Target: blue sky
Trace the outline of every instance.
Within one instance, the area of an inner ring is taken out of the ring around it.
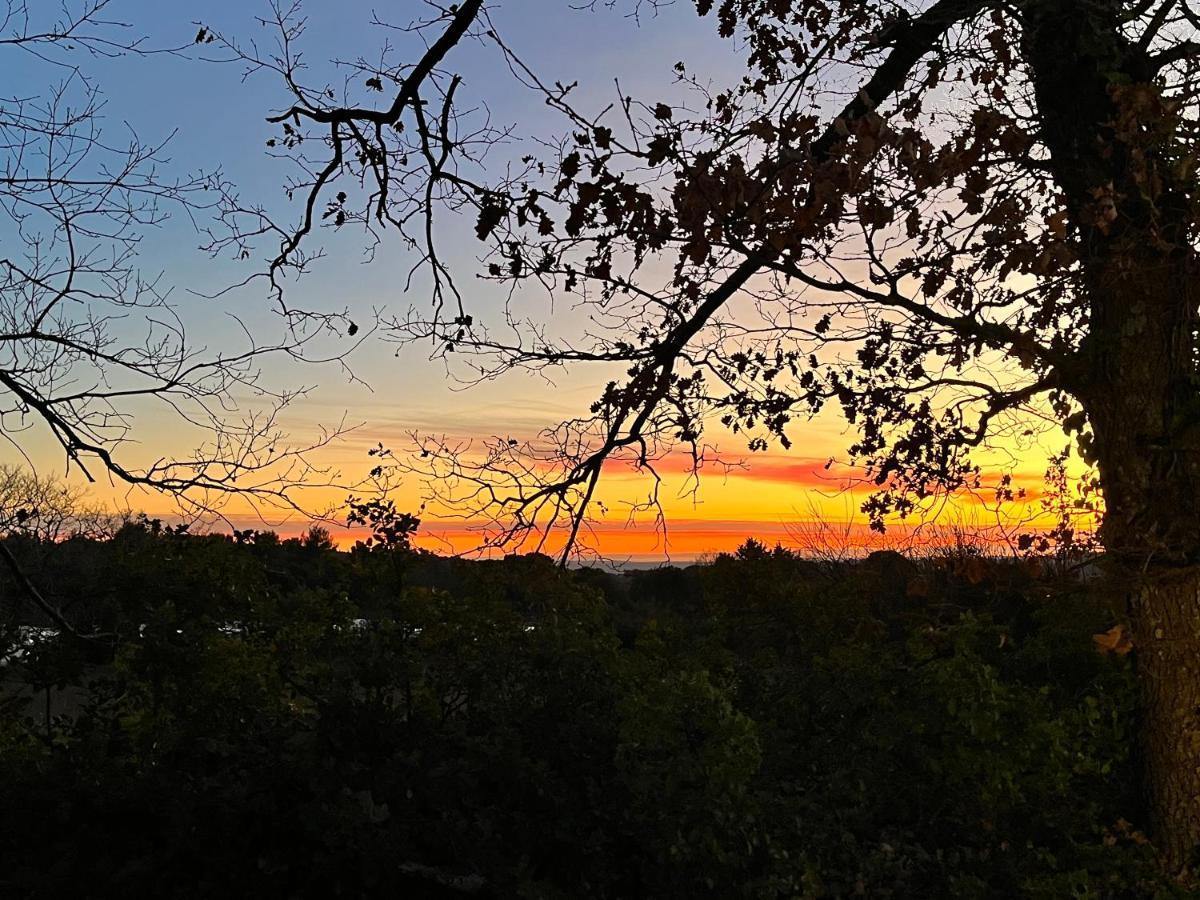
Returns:
[[[220,55],[212,44],[177,55],[81,60],[105,93],[105,136],[118,140],[128,126],[146,143],[171,137],[169,169],[182,173],[220,169],[248,203],[261,203],[286,222],[299,213],[283,196],[284,164],[267,156],[266,141],[280,134],[265,118],[289,103],[286,89],[272,72],[245,77],[243,64],[205,61],[204,56]],[[301,437],[344,416],[366,427],[338,451],[342,461],[356,465],[364,448],[413,428],[453,434],[531,433],[585,409],[596,396],[598,373],[565,374],[552,386],[539,377],[520,375],[464,393],[453,390],[440,363],[430,362],[418,347],[396,356],[393,347],[374,340],[360,348],[349,362],[368,387],[350,382],[338,366],[302,367],[282,361],[268,368],[266,382],[277,387],[320,386],[291,411],[289,424]],[[656,13],[644,2],[640,21],[628,15],[638,0],[619,0],[615,8],[581,9],[575,0],[496,0],[490,12],[498,33],[547,82],[579,82],[573,100],[580,110],[599,111],[624,92],[649,102],[683,99],[672,69],[677,60],[702,61],[713,81],[726,84],[741,72],[737,49],[716,36],[714,20],[698,18],[691,3],[681,1]],[[203,238],[182,216],[144,235],[140,263],[147,272],[162,272],[195,346],[222,347],[239,337],[226,313],[235,312],[264,340],[279,331],[263,283],[258,281],[215,302],[202,297],[259,270],[272,245],[264,242],[252,260],[213,259],[198,249]],[[413,261],[398,241],[386,242],[371,264],[364,266],[359,234],[322,235],[330,255],[289,290],[289,303],[308,309],[349,310],[362,322],[375,308],[397,313],[429,302],[427,286],[420,280],[406,293],[403,279]],[[495,166],[525,154],[536,141],[567,133],[569,124],[509,74],[497,49],[483,41],[469,40],[454,48],[445,65],[465,79],[458,95],[464,105],[486,105],[494,124],[516,126],[516,140],[490,161]],[[112,0],[106,18],[128,24],[125,37],[145,35],[149,47],[189,46],[199,23],[243,43],[256,42],[269,52],[276,34],[256,20],[272,13],[266,0],[211,0],[202,4],[145,0]],[[418,57],[422,38],[371,25],[375,7],[369,2],[310,0],[302,6],[308,25],[300,44],[307,65],[306,82],[340,85],[346,74],[329,60],[377,57],[385,40],[394,44],[394,58]],[[471,279],[479,267],[471,220],[444,220],[441,252],[471,291],[485,290]],[[36,93],[61,76],[61,71],[21,53],[0,54],[1,75],[10,92]],[[133,456],[150,457],[189,449],[176,421],[142,419],[136,432],[142,443]],[[430,12],[425,2],[403,0],[380,6],[378,15],[399,26]],[[22,440],[36,462],[61,471],[62,459],[43,437],[28,433]],[[548,297],[522,299],[534,317],[546,315]],[[572,312],[559,306],[554,313],[558,322],[569,322]],[[486,310],[493,298],[481,293],[472,298]],[[50,7],[31,4],[36,14],[52,14]]]
[[[265,382],[274,388],[318,387],[291,410],[285,423],[300,440],[344,418],[364,427],[326,455],[351,475],[370,468],[364,451],[378,441],[398,445],[407,430],[459,436],[530,435],[587,409],[606,378],[601,372],[556,373],[554,383],[519,373],[465,392],[455,390],[441,365],[416,346],[396,355],[394,346],[375,340],[360,347],[348,361],[363,383],[352,383],[338,366],[300,366],[281,360],[267,366]],[[169,169],[182,173],[220,169],[249,204],[262,203],[281,221],[293,221],[300,211],[283,197],[284,164],[267,156],[266,140],[280,134],[265,118],[289,104],[287,90],[271,72],[245,77],[243,64],[204,61],[216,48],[208,45],[181,54],[84,61],[105,92],[104,126],[112,137],[129,125],[147,142],[171,136]],[[618,89],[648,103],[696,100],[675,83],[674,63],[685,60],[691,74],[725,87],[742,76],[741,48],[716,36],[713,18],[700,19],[690,0],[665,5],[656,15],[644,0],[640,22],[628,15],[639,0],[597,0],[595,9],[579,9],[587,0],[495,0],[490,11],[498,33],[545,82],[578,83],[573,102],[581,111],[597,112],[618,98]],[[260,270],[272,247],[264,241],[253,260],[213,259],[198,249],[203,238],[183,217],[145,235],[140,263],[147,272],[162,272],[195,346],[222,347],[239,337],[227,313],[236,313],[264,341],[280,330],[262,281],[213,302],[202,297]],[[829,419],[810,423],[799,436],[798,462],[779,457],[758,458],[750,476],[708,480],[702,508],[679,500],[681,514],[708,528],[735,522],[740,533],[749,519],[777,526],[799,518],[824,488],[824,460],[845,447],[845,423]],[[329,255],[289,290],[289,303],[307,309],[348,310],[363,323],[376,308],[396,314],[429,304],[428,286],[420,280],[407,292],[404,277],[414,261],[398,241],[386,242],[370,264],[364,264],[361,234],[318,235]],[[515,125],[516,139],[489,161],[495,168],[570,130],[565,120],[511,76],[494,46],[471,39],[454,48],[444,67],[461,75],[460,106],[485,105],[495,125]],[[423,49],[420,37],[372,26],[373,5],[359,0],[309,0],[303,6],[308,28],[300,43],[307,65],[306,82],[340,85],[346,75],[330,59],[376,58],[385,39],[394,45],[393,57],[415,59]],[[188,46],[200,23],[244,43],[256,41],[268,52],[276,37],[256,20],[271,13],[267,0],[208,0],[202,4],[157,0],[111,0],[107,17],[130,24],[127,35],[145,35],[150,46]],[[476,320],[495,312],[501,298],[472,279],[479,266],[471,219],[443,219],[439,249],[467,290]],[[143,418],[137,424],[133,461],[188,452],[190,438],[174,418]],[[0,53],[1,94],[42,92],[62,72],[21,53]],[[20,440],[41,469],[62,472],[64,460],[43,437],[28,432]],[[422,0],[393,0],[378,11],[399,26],[429,12]],[[549,297],[528,294],[517,298],[522,313],[544,322],[549,314]],[[580,315],[560,303],[553,310],[553,324],[569,331]],[[143,494],[128,501],[156,512],[166,502]],[[737,455],[745,446],[736,442],[721,449]],[[31,7],[50,12],[49,0],[37,0]],[[388,95],[369,95],[386,106]]]
[[[189,58],[173,56],[84,61],[105,92],[104,124],[108,136],[120,136],[127,123],[145,141],[161,140],[174,132],[170,145],[171,168],[182,173],[220,168],[247,201],[260,202],[288,221],[298,212],[283,199],[284,165],[266,155],[265,141],[279,133],[264,118],[287,103],[287,93],[270,72],[243,79],[242,65],[205,62],[196,51]],[[505,0],[494,5],[493,20],[506,41],[547,81],[578,81],[577,103],[596,110],[616,98],[615,76],[627,92],[654,100],[671,93],[672,65],[679,58],[724,59],[731,72],[736,66],[730,46],[714,37],[712,20],[699,20],[691,6],[682,3],[636,21],[622,9],[579,10],[570,0]],[[237,293],[224,308],[198,296],[235,282],[262,260],[213,259],[198,250],[202,238],[179,216],[165,226],[145,234],[140,263],[147,271],[162,271],[197,343],[211,345],[233,337],[221,312],[231,307],[265,335],[276,329],[261,282]],[[398,242],[388,242],[372,264],[363,266],[359,235],[345,234],[328,243],[330,256],[290,290],[291,302],[310,308],[402,311],[428,301],[421,281],[406,295],[402,279],[412,262]],[[295,372],[282,365],[279,377],[323,385],[310,414],[342,406],[361,419],[385,410],[389,419],[404,418],[395,386],[422,384],[422,413],[446,403],[453,412],[461,403],[451,396],[435,401],[431,394],[443,391],[440,368],[409,352],[397,361],[391,348],[373,344],[354,356],[354,368],[377,392],[373,395],[348,384],[336,368]],[[152,46],[187,45],[195,34],[197,21],[241,41],[271,47],[275,35],[255,20],[271,13],[266,0],[211,0],[202,4],[143,0],[114,0],[105,12],[109,19],[130,24],[125,35],[145,35]],[[398,56],[419,54],[419,38],[372,26],[372,3],[311,0],[302,7],[308,22],[302,45],[310,80],[339,84],[345,75],[328,60],[376,57],[384,40],[393,42]],[[473,40],[456,47],[446,65],[465,78],[461,96],[470,103],[485,103],[495,123],[516,124],[521,139],[554,137],[567,129],[560,116],[511,78],[494,48]],[[1,75],[11,91],[37,92],[61,75],[52,68],[19,53],[0,54]],[[447,221],[443,251],[467,284],[477,267],[470,223]],[[429,11],[423,2],[386,3],[388,21],[401,25]],[[519,157],[530,145],[518,141],[506,152]]]

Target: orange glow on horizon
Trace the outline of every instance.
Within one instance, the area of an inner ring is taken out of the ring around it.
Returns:
[[[1013,449],[985,465],[985,471],[995,473],[978,492],[962,491],[908,522],[892,521],[883,535],[869,529],[860,508],[875,488],[860,471],[836,461],[847,437],[828,428],[812,427],[797,452],[727,453],[719,462],[707,451],[698,483],[690,478],[691,459],[685,452],[670,453],[652,464],[660,479],[658,494],[666,524],[664,533],[653,513],[641,512],[631,520],[627,510],[650,499],[654,477],[621,459],[605,465],[594,522],[582,535],[584,546],[608,559],[671,559],[682,561],[737,549],[747,538],[813,552],[823,548],[856,555],[880,548],[915,549],[948,539],[945,533],[955,528],[999,549],[1019,531],[1041,531],[1053,525],[1042,508],[1045,454]],[[428,492],[416,478],[408,478],[390,495],[398,509],[419,515],[423,521],[416,545],[435,552],[468,554],[482,544],[481,532],[459,519],[439,518],[437,509],[421,509]],[[266,511],[259,516],[247,502],[235,496],[212,527],[217,530],[240,529],[273,530],[285,538],[303,535],[312,520],[295,512]],[[115,508],[141,510],[168,521],[178,521],[179,515],[164,496],[103,485],[91,495]],[[352,480],[373,465],[364,452],[373,444],[356,440],[326,451],[326,457]],[[346,499],[348,489],[313,489],[306,491],[304,508],[336,510]],[[367,536],[363,530],[341,527],[342,513],[334,513],[326,524],[336,544],[345,549]],[[998,505],[994,490],[1001,471],[1011,471],[1015,462],[1022,465],[1012,473],[1014,489],[1024,489],[1022,499]],[[543,548],[550,556],[561,552],[563,533],[549,536]],[[398,435],[379,435],[384,445],[403,445]],[[724,446],[738,447],[739,437],[727,434]],[[517,550],[532,551],[536,542],[528,540]],[[917,524],[932,516],[932,524]]]

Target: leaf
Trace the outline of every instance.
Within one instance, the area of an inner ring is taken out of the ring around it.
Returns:
[[[568,183],[574,180],[575,176],[579,173],[581,165],[581,159],[578,151],[574,151],[562,159],[559,169],[562,180]]]
[[[671,119],[673,115],[671,107],[661,102],[656,104],[654,110],[654,114],[657,119],[665,121]]]
[[[377,75],[376,77],[368,78],[365,83],[367,87],[379,92],[383,91],[382,81]]]
[[[1064,239],[1067,235],[1067,228],[1069,217],[1069,212],[1064,209],[1047,218],[1047,226],[1050,233],[1056,238],[1060,240]]]
[[[1092,638],[1098,652],[1104,655],[1112,653],[1122,657],[1132,651],[1134,647],[1132,638],[1121,623],[1101,634],[1094,634]]]
[[[664,134],[658,134],[650,142],[647,149],[648,157],[647,161],[652,166],[657,165],[665,161],[671,156],[673,148],[673,143],[670,137]]]
[[[480,208],[475,230],[478,239],[482,241],[486,240],[501,222],[504,216],[504,209],[498,204],[493,201],[484,203]]]

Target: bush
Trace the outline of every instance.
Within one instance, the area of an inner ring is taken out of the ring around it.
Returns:
[[[966,573],[934,564],[819,565],[759,546],[681,575],[614,579],[561,571],[541,556],[478,564],[422,558],[404,548],[340,554],[321,543],[189,537],[138,526],[103,542],[38,549],[56,565],[58,599],[91,590],[90,612],[119,635],[102,658],[62,637],[7,665],[0,739],[0,851],[9,863],[0,874],[4,897],[246,896],[747,897],[1166,897],[1142,835],[1130,754],[1135,692],[1128,658],[1099,655],[1090,636],[1110,626],[1113,614],[1084,584],[1056,585],[1015,564]],[[61,708],[49,725],[26,700],[35,679]],[[640,607],[638,585],[654,589]]]

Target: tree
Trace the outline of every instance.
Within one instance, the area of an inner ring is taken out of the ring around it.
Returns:
[[[44,79],[47,89],[31,95],[16,87],[0,97],[0,354],[0,432],[18,451],[27,451],[27,431],[41,428],[63,450],[67,466],[93,481],[100,477],[174,494],[188,514],[215,509],[234,493],[294,508],[293,488],[312,479],[323,480],[300,447],[289,447],[278,427],[278,414],[297,393],[273,390],[259,376],[263,357],[286,353],[298,358],[313,335],[290,330],[282,340],[262,342],[246,332],[245,346],[208,350],[189,339],[185,319],[169,301],[168,286],[138,270],[138,247],[145,232],[164,223],[172,211],[198,219],[217,208],[224,184],[219,172],[171,175],[166,138],[147,142],[129,128],[105,127],[105,99],[88,65],[99,60],[180,53],[183,48],[155,48],[112,16],[111,0],[78,0],[59,5],[0,2],[0,51],[35,82]],[[128,445],[136,439],[135,415],[171,416],[196,437],[198,447],[189,455],[163,455],[147,464],[130,462]],[[236,393],[251,394],[263,402],[239,421]]]
[[[101,537],[111,535],[116,529],[116,517],[97,504],[89,503],[82,488],[70,485],[52,477],[9,465],[0,465],[0,538],[17,535],[48,543],[75,536]]]
[[[1102,537],[1115,575],[1128,592],[1145,712],[1142,739],[1153,824],[1166,861],[1183,868],[1200,842],[1200,389],[1197,276],[1197,161],[1200,156],[1200,6],[1191,0],[794,0],[695,0],[749,54],[745,79],[723,90],[711,89],[683,63],[676,68],[700,107],[626,97],[596,116],[573,108],[567,86],[545,84],[511,52],[479,1],[450,6],[425,24],[428,50],[414,63],[360,63],[362,103],[298,85],[290,51],[274,60],[290,89],[290,106],[271,118],[307,156],[314,177],[302,187],[304,214],[270,267],[299,264],[317,210],[329,209],[333,225],[394,226],[421,246],[433,276],[435,308],[391,323],[399,341],[429,341],[480,379],[511,370],[594,364],[610,378],[590,411],[550,432],[543,444],[497,440],[480,459],[432,442],[422,452],[473,515],[493,515],[504,539],[523,539],[563,524],[575,540],[605,464],[620,459],[646,470],[679,443],[702,462],[704,428],[715,420],[747,436],[752,450],[789,442],[790,424],[834,404],[859,431],[850,452],[879,487],[866,508],[876,523],[982,478],[976,451],[998,432],[1026,428],[1030,411],[1075,435],[1080,453],[1097,465],[1106,506]],[[497,182],[472,176],[473,133],[454,101],[461,81],[443,69],[451,50],[468,35],[492,43],[525,84],[568,117],[570,136]],[[432,241],[435,210],[472,208],[478,236],[488,247],[482,276],[515,288],[530,284],[589,305],[597,328],[585,335],[556,335],[546,322],[490,321],[461,298]]]

